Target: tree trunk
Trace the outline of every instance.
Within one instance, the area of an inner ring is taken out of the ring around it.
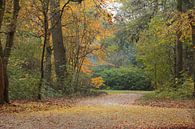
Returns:
[[[195,98],[195,20],[192,14],[192,20],[191,24],[192,28],[192,37],[193,51],[193,67],[194,81],[194,90],[193,95]],[[193,8],[192,9],[194,14],[195,6],[195,1],[192,1],[192,6]]]
[[[177,34],[176,49],[176,77],[179,79],[181,77],[181,73],[183,70],[183,45],[180,39],[181,37],[181,31],[179,27],[178,30]],[[182,12],[182,0],[177,0],[177,10],[178,12]]]
[[[52,65],[51,62],[52,50],[50,45],[49,34],[48,36],[46,46],[46,55],[45,70],[45,79],[48,84],[50,84],[51,80],[51,69]]]
[[[179,78],[181,77],[181,73],[183,70],[183,45],[181,41],[180,40],[181,34],[177,34],[176,49],[176,77]]]
[[[4,79],[4,67],[3,63],[4,65],[3,60],[4,60],[3,57],[3,50],[1,42],[1,36],[0,38],[0,104],[1,104],[5,103],[4,90],[5,86]],[[6,1],[2,0],[0,2],[0,30],[2,25],[5,9],[5,2]]]
[[[42,96],[41,92],[42,88],[42,86],[45,76],[47,76],[45,72],[44,65],[45,53],[46,47],[49,43],[49,33],[48,31],[49,27],[48,16],[49,4],[49,0],[46,0],[42,2],[42,9],[43,9],[42,11],[44,19],[44,24],[43,22],[44,26],[44,40],[42,52],[41,65],[41,70],[40,68],[41,76],[40,83],[38,89],[39,93],[38,91],[38,100],[41,100]]]
[[[52,35],[52,39],[54,52],[55,70],[57,78],[57,80],[60,86],[59,88],[62,89],[63,87],[63,83],[65,78],[66,72],[66,50],[63,43],[62,29],[61,20],[60,10],[59,3],[60,3],[59,0],[51,0],[50,3],[51,17],[51,22],[52,30],[51,28]]]
[[[191,27],[192,25],[192,36],[193,50],[193,76],[194,86],[194,90],[193,95],[195,98],[195,26],[192,22]]]
[[[13,14],[10,24],[8,26],[8,31],[6,39],[6,43],[4,51],[4,65],[3,63],[4,67],[4,82],[5,84],[4,93],[5,100],[8,104],[9,102],[9,93],[8,95],[9,82],[7,72],[7,68],[8,60],[10,56],[11,52],[11,49],[13,45],[14,41],[14,37],[16,30],[18,14],[20,9],[19,2],[19,0],[14,0],[13,3]]]
[[[1,104],[5,103],[4,90],[5,92],[4,87],[5,89],[4,76],[4,71],[3,62],[3,58],[0,57],[0,104]]]

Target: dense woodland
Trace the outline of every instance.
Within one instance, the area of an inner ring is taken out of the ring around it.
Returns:
[[[193,0],[97,0],[0,0],[0,103],[4,104],[16,99],[39,100],[50,97],[57,97],[77,95],[84,95],[95,94],[97,89],[128,90],[155,90],[155,96],[169,98],[192,98],[195,93],[195,1]]]

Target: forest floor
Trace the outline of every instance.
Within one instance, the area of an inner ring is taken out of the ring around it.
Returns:
[[[136,128],[143,129],[164,129],[168,128],[175,129],[195,129],[195,108],[192,106],[188,107],[182,106],[178,106],[177,101],[175,105],[171,102],[172,106],[158,106],[159,102],[155,102],[158,104],[150,103],[139,103],[138,99],[144,94],[140,93],[117,93],[115,94],[102,95],[97,97],[89,97],[78,99],[71,99],[65,98],[49,100],[41,102],[35,102],[15,101],[11,103],[13,104],[2,106],[0,108],[0,129],[132,129]],[[189,101],[190,105],[194,104],[193,101]]]

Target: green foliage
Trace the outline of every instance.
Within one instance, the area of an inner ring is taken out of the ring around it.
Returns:
[[[151,90],[152,88],[150,83],[150,79],[147,76],[142,70],[135,67],[121,67],[119,68],[114,68],[106,69],[95,72],[94,76],[100,76],[104,79],[105,83],[105,85],[110,87],[111,89],[120,90]]]
[[[129,40],[129,35],[125,28],[124,24],[116,24],[115,27],[119,30],[113,34],[114,35],[108,37],[101,41],[106,51],[105,50],[106,56],[106,61],[112,64],[117,67],[124,66],[126,67],[131,64],[136,64],[135,51],[135,44],[131,43],[133,42]]]
[[[33,74],[33,73],[30,74],[25,71],[18,70],[14,70],[14,68],[9,70],[9,75],[11,76],[10,81],[10,88],[9,86],[10,98],[13,99],[31,99],[36,98],[38,93],[38,89],[39,79],[37,74]]]
[[[137,44],[137,60],[143,64],[144,65],[144,69],[152,80],[152,85],[156,88],[163,87],[161,86],[172,80],[174,80],[174,60],[175,62],[174,53],[174,44],[175,40],[174,39],[174,35],[168,34],[164,28],[166,28],[165,22],[162,18],[161,16],[156,16],[150,22],[148,30],[145,31],[141,33],[141,36],[138,43]]]
[[[63,97],[64,96],[63,91],[56,89],[56,87],[53,87],[58,85],[56,83],[58,82],[52,82],[52,81],[49,83],[44,80],[43,81],[41,91],[42,98],[54,98]]]
[[[40,47],[40,40],[36,38],[27,38],[26,40],[22,40],[27,42],[22,42],[18,41],[15,45],[12,51],[8,66],[8,71],[10,84],[9,88],[10,96],[11,99],[33,99],[37,97],[38,91],[38,86],[40,82],[39,67],[39,62],[38,58],[40,54],[40,52],[38,51]]]
[[[184,84],[176,88],[174,88],[170,85],[171,86],[162,86],[167,88],[165,88],[160,90],[158,90],[152,93],[146,94],[144,97],[144,99],[148,99],[146,100],[151,99],[149,100],[155,99],[159,99],[157,100],[161,99],[164,100],[169,99],[167,100],[172,99],[179,99],[177,100],[183,99],[187,99],[192,98],[193,88],[193,83],[191,79],[190,79],[186,81],[185,80]]]

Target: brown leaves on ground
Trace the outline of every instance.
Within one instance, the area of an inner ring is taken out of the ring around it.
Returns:
[[[158,107],[175,108],[184,108],[195,109],[195,99],[190,99],[192,100],[138,100],[133,104],[137,105],[141,105],[145,106],[143,105],[147,106]]]
[[[195,109],[183,108],[183,109],[178,106],[175,108],[167,108],[163,107],[166,103],[161,102],[161,107],[157,107],[140,105],[131,105],[143,95],[134,94],[130,93],[128,94],[118,94],[106,95],[97,97],[93,97],[78,99],[74,98],[74,99],[63,98],[59,99],[52,99],[41,102],[35,102],[15,101],[10,105],[0,106],[0,129],[6,129],[10,128],[15,129],[138,129],[136,128],[143,129],[195,129]]]
[[[69,108],[77,102],[72,100],[74,99],[66,98],[59,98],[57,99],[49,99],[42,101],[36,102],[38,101],[27,101],[27,100],[25,101],[21,100],[11,101],[11,104],[1,105],[0,106],[0,114],[5,113],[13,113],[28,112],[45,111],[55,109],[65,108]]]

